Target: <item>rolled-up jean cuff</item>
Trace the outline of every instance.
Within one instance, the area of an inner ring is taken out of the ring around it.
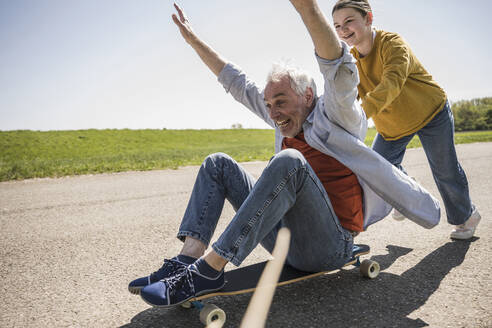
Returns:
[[[200,234],[194,232],[186,231],[181,231],[177,233],[177,238],[183,242],[184,242],[186,237],[191,237],[200,241],[206,245],[208,248],[209,242],[209,241],[204,239]]]
[[[212,246],[212,248],[218,255],[226,260],[236,266],[240,266],[242,262],[242,261],[235,257],[235,254],[230,253],[222,251],[221,249],[217,247],[216,243],[215,242]]]

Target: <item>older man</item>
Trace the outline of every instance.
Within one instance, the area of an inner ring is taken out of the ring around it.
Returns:
[[[224,284],[224,267],[229,261],[238,266],[259,243],[271,252],[279,229],[284,226],[291,230],[291,242],[287,260],[290,265],[305,271],[320,271],[340,267],[352,257],[353,238],[371,224],[386,216],[394,205],[408,217],[428,229],[438,223],[440,214],[438,202],[417,184],[363,144],[367,125],[365,116],[356,100],[357,95],[358,73],[353,59],[346,44],[340,42],[318,7],[315,0],[290,0],[307,28],[315,46],[316,58],[325,81],[323,96],[318,97],[313,79],[301,70],[276,64],[268,76],[266,88],[261,90],[236,66],[228,62],[197,37],[180,7],[176,5],[177,15],[172,16],[183,37],[218,78],[224,87],[234,98],[276,129],[276,153],[257,181],[230,157],[224,154],[214,154],[208,157],[201,166],[192,194],[178,233],[178,238],[184,241],[183,249],[175,258],[166,260],[162,268],[148,276],[130,282],[129,291],[140,295],[147,303],[157,306],[169,306],[181,303],[193,297],[222,288]],[[209,252],[205,254],[220,216],[226,198],[238,212]]]

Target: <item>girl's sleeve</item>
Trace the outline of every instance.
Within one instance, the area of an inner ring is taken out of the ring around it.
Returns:
[[[395,37],[384,41],[381,54],[383,62],[383,75],[380,82],[373,91],[367,93],[362,99],[362,106],[366,113],[368,118],[372,117],[388,107],[399,95],[410,73],[411,61],[411,57],[410,50],[406,43],[399,37]]]

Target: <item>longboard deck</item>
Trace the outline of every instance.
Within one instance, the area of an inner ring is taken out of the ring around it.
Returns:
[[[226,284],[221,290],[211,293],[199,296],[193,299],[194,301],[203,300],[211,297],[218,296],[234,295],[253,292],[256,288],[258,282],[266,264],[268,261],[258,263],[225,272],[225,276]],[[319,272],[307,272],[296,269],[288,265],[285,265],[280,276],[277,286],[281,286],[322,275],[339,270],[340,268],[332,270]],[[346,263],[343,267],[355,264],[359,256],[369,254],[370,249],[368,245],[358,244],[353,246],[353,254],[351,260]]]

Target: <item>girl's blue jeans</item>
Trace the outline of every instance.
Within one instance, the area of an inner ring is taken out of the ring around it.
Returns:
[[[225,199],[231,203],[236,213],[225,230],[212,247],[215,252],[235,265],[239,265],[259,243],[272,253],[279,228],[285,226],[291,230],[291,238],[287,261],[292,266],[305,271],[316,271],[329,270],[341,267],[352,257],[353,236],[341,226],[326,192],[320,181],[301,153],[293,149],[286,149],[274,155],[257,181],[236,162],[226,154],[219,153],[208,156],[200,168],[178,235],[181,240],[188,236],[198,239],[208,246],[222,211]]]
[[[463,224],[471,215],[473,206],[470,199],[467,178],[458,160],[455,148],[454,139],[454,118],[448,102],[447,101],[442,110],[425,126],[417,132],[393,141],[386,141],[378,133],[371,148],[377,152],[402,171],[406,173],[401,164],[408,144],[416,133],[421,142],[429,163],[434,179],[444,203],[446,211],[448,223],[455,225]]]

